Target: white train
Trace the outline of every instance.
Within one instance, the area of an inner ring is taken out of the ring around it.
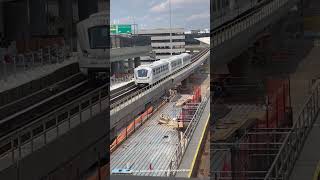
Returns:
[[[92,15],[88,18],[82,21],[77,24],[78,42],[78,51],[80,52],[79,63],[80,68],[81,72],[82,72],[90,77],[95,76],[103,74],[108,75],[110,66],[109,58],[109,54],[108,52],[110,48],[109,39],[110,39],[109,34],[109,14],[107,11],[103,11]]]
[[[191,63],[191,55],[187,53],[184,53],[179,55],[173,56],[167,59],[163,59],[159,60],[147,65],[141,65],[134,69],[134,80],[136,85],[141,86],[150,85],[162,79],[180,69]]]

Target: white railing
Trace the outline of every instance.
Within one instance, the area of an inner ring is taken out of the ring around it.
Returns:
[[[182,136],[182,138],[180,142],[177,146],[174,154],[172,155],[168,169],[169,169],[168,174],[168,176],[174,176],[176,173],[178,169],[184,154],[187,148],[195,130],[203,114],[205,108],[208,102],[210,103],[210,94],[208,91],[206,95],[198,106],[198,107],[190,122]]]
[[[16,76],[18,72],[25,72],[36,68],[39,67],[50,64],[57,64],[62,62],[67,59],[68,53],[65,46],[62,47],[58,46],[54,46],[52,47],[48,47],[34,51],[28,52],[24,54],[10,55],[8,60],[5,60],[4,57],[0,57],[0,64],[1,62],[0,69],[1,74],[0,79],[1,81],[1,79],[6,81],[9,76],[12,75]]]
[[[282,179],[286,180],[289,179],[291,172],[298,157],[303,147],[307,137],[318,115],[320,107],[320,81],[318,81],[313,88],[312,92],[300,113],[297,120],[286,137],[271,166],[269,170],[264,179],[266,180],[277,179]]]
[[[71,129],[88,120],[98,114],[108,109],[109,105],[108,90],[109,92],[109,85],[106,85],[74,101],[69,103],[66,105],[51,112],[27,125],[12,132],[5,136],[0,138],[0,171],[12,165],[23,158],[57,138]]]
[[[123,77],[114,78],[116,77],[111,77],[110,80],[111,86],[118,83],[127,82],[133,79],[134,77],[134,75],[132,74],[126,74],[128,75],[124,75]]]
[[[231,39],[240,33],[255,25],[274,13],[281,7],[290,2],[296,0],[273,0],[268,4],[254,11],[249,14],[234,21],[233,22],[221,27],[216,30],[212,32],[211,32],[213,36],[212,40],[213,44],[212,47],[215,47],[221,44],[226,41]]]

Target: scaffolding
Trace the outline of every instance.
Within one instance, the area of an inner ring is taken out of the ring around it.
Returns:
[[[210,137],[211,141],[210,150],[211,166],[210,177],[215,180],[257,180],[265,178],[277,155],[284,143],[291,129],[292,121],[290,95],[290,82],[284,78],[278,79],[270,78],[265,81],[265,93],[263,97],[264,101],[258,100],[261,98],[256,98],[257,102],[254,104],[248,104],[248,102],[240,103],[238,98],[235,103],[228,104],[233,100],[223,101],[223,98],[218,99],[213,106],[221,111],[228,108],[232,109],[220,117],[216,118],[211,125],[212,137]],[[249,87],[244,84],[240,87]],[[256,86],[252,83],[251,87]],[[252,94],[257,95],[253,92]]]
[[[211,170],[211,177],[215,180],[225,180],[229,179],[236,180],[253,180],[264,179],[270,167],[280,148],[283,143],[286,136],[290,130],[289,128],[252,128],[254,129],[249,129],[242,134],[241,137],[233,142],[215,142],[211,143],[210,147],[211,151],[211,158],[214,159]]]

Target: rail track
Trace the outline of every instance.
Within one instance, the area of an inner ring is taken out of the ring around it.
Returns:
[[[13,131],[18,128],[22,127],[41,117],[54,110],[92,91],[104,85],[104,82],[91,82],[87,80],[84,80],[58,93],[35,104],[31,105],[24,109],[0,120],[0,137],[1,137]],[[25,107],[25,105],[20,107]],[[65,118],[64,116],[60,118]]]
[[[29,95],[25,97],[15,101],[2,106],[0,106],[0,122],[2,121],[1,120],[27,108],[44,100],[56,95],[69,88],[85,80],[85,76],[81,73],[77,73],[62,81],[56,83],[48,87]]]

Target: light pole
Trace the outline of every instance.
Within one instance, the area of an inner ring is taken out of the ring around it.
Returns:
[[[172,17],[171,6],[171,0],[169,0],[169,6],[170,18],[170,54],[172,57],[172,21],[171,18],[172,19],[171,15]]]

